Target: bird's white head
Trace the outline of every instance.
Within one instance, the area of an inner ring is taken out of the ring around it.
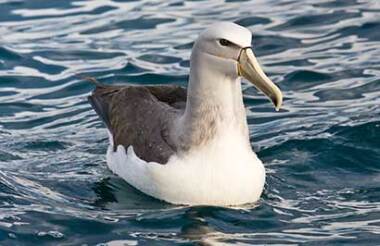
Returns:
[[[252,35],[250,31],[246,28],[236,24],[229,22],[221,22],[212,25],[202,32],[199,37],[196,43],[197,48],[210,55],[215,56],[222,59],[229,59],[235,62],[238,60],[239,55],[242,48],[249,47],[251,46]]]
[[[196,73],[201,77],[203,75],[203,80],[212,81],[211,75],[222,77],[228,77],[231,79],[225,81],[236,81],[238,77],[243,76],[267,96],[271,99],[277,110],[281,107],[282,101],[282,94],[279,88],[266,76],[256,58],[251,48],[252,33],[246,28],[231,22],[221,22],[212,25],[200,34],[194,45],[191,60],[191,68],[200,71],[204,71],[202,75],[200,72]],[[192,78],[198,81],[202,81],[202,78]]]

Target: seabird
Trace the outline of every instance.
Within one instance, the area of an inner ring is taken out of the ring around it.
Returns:
[[[192,205],[212,205],[225,206],[252,203],[259,199],[265,183],[265,168],[251,148],[245,109],[242,98],[241,77],[245,78],[266,95],[278,110],[282,103],[282,92],[264,73],[255,57],[251,47],[252,32],[241,26],[227,21],[212,25],[200,34],[193,47],[190,62],[190,73],[187,90],[176,85],[122,86],[107,86],[96,82],[96,88],[89,97],[91,105],[107,127],[110,139],[110,145],[107,152],[107,164],[112,171],[138,190],[153,197],[173,204]]]

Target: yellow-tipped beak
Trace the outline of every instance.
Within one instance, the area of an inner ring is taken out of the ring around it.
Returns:
[[[266,95],[271,100],[275,107],[277,112],[281,107],[283,98],[282,93],[278,87],[266,76],[256,58],[251,48],[243,48],[238,60],[238,67],[239,75],[242,76],[252,83],[252,84]]]

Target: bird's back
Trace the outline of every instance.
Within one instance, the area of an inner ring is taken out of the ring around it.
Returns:
[[[170,138],[169,129],[174,120],[182,114],[184,106],[186,102],[186,91],[183,87],[169,85],[149,86],[106,86],[98,83],[89,100],[92,106],[107,127],[113,138],[114,151],[118,145],[123,145],[126,149],[131,145],[138,156],[148,162],[155,162],[165,164],[168,160],[176,151],[176,146]]]

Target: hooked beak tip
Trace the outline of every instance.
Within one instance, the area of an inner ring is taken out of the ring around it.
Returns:
[[[276,95],[278,96],[272,96],[271,95],[271,100],[273,103],[275,107],[275,110],[278,112],[280,109],[282,105],[283,99],[281,91],[280,93],[280,97],[279,95],[278,97],[279,94]]]

